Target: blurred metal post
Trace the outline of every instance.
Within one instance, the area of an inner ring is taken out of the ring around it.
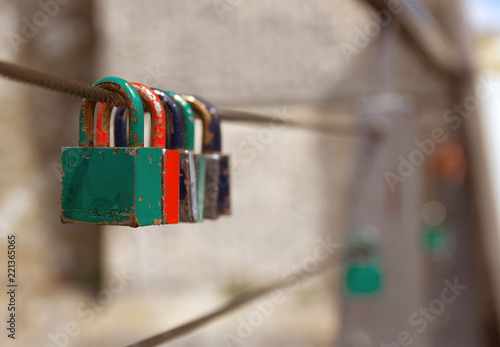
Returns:
[[[489,258],[481,241],[487,236],[488,228],[484,225],[480,228],[478,208],[485,206],[482,200],[488,198],[480,192],[480,183],[490,181],[487,173],[490,169],[480,168],[485,157],[485,147],[472,155],[472,151],[481,146],[483,133],[473,131],[479,119],[479,112],[475,112],[469,120],[463,120],[465,124],[457,129],[448,126],[447,135],[450,140],[463,141],[467,158],[467,172],[463,181],[448,179],[437,180],[437,190],[438,199],[446,208],[448,218],[445,224],[453,235],[455,247],[449,256],[441,259],[428,259],[427,300],[433,300],[441,295],[444,280],[456,278],[467,288],[453,304],[446,307],[446,311],[433,323],[435,327],[429,337],[431,347],[444,347],[465,346],[476,347],[499,346],[498,323],[494,297],[491,287],[491,264],[486,264],[495,260],[496,256]],[[461,61],[463,66],[468,66],[464,73],[455,75],[450,79],[450,105],[463,105],[467,99],[476,95],[474,88],[475,81],[471,37],[463,11],[463,4],[458,0],[441,0],[438,4],[443,17],[442,25],[455,49],[457,58]],[[498,250],[498,243],[494,246]]]
[[[386,280],[384,295],[381,299],[355,301],[346,299],[344,303],[342,341],[341,346],[359,347],[380,346],[382,342],[392,347],[391,342],[396,341],[407,334],[413,339],[415,346],[423,346],[423,335],[414,333],[409,323],[409,316],[418,309],[422,301],[422,281],[421,254],[417,247],[417,234],[420,228],[419,208],[420,204],[421,178],[420,167],[406,168],[408,177],[397,169],[401,167],[400,154],[406,156],[411,152],[416,134],[415,118],[415,108],[411,101],[397,94],[378,95],[371,100],[362,100],[360,111],[360,119],[366,123],[379,122],[388,126],[384,138],[375,142],[365,139],[358,157],[357,169],[359,174],[366,176],[356,181],[354,189],[356,193],[352,202],[353,221],[348,230],[369,229],[377,231],[380,241]],[[404,181],[396,183],[393,192],[385,177],[388,172],[403,177]]]
[[[413,100],[398,94],[395,75],[396,66],[393,51],[396,46],[397,28],[392,25],[382,31],[378,48],[380,61],[376,80],[372,86],[380,91],[375,96],[361,100],[359,107],[360,122],[368,127],[384,128],[385,133],[382,139],[364,138],[360,140],[356,169],[356,174],[351,201],[352,219],[349,224],[349,233],[359,229],[371,230],[377,233],[380,241],[382,262],[385,270],[385,284],[383,294],[380,298],[354,300],[346,297],[343,302],[343,323],[340,346],[359,347],[385,346],[389,347],[404,346],[425,346],[425,335],[416,332],[409,322],[409,316],[421,306],[423,295],[422,254],[418,251],[416,240],[420,227],[420,201],[422,164],[426,158],[412,157],[417,130],[417,116]]]

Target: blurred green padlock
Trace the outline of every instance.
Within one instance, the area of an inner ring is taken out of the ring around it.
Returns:
[[[383,267],[380,255],[380,248],[379,241],[376,235],[369,231],[365,230],[357,230],[352,232],[347,241],[348,245],[345,261],[344,288],[346,296],[354,298],[373,298],[381,295],[384,285],[384,276]]]
[[[451,251],[453,242],[453,238],[451,233],[449,229],[442,225],[432,225],[426,224],[424,228],[422,235],[421,244],[423,249],[426,254],[435,257],[439,257],[447,255]]]
[[[127,81],[115,77],[111,77],[95,82],[98,86],[120,93],[129,103],[129,147],[94,147],[94,111],[96,103],[88,100],[83,101],[80,114],[80,138],[78,147],[63,147],[61,156],[63,172],[61,196],[61,219],[63,223],[83,223],[137,226],[158,225],[162,223],[162,147],[144,147],[144,122],[142,102],[138,93]],[[105,122],[105,128],[109,130],[109,117]]]

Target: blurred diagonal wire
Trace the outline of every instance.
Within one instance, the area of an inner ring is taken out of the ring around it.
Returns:
[[[0,61],[0,75],[16,81],[22,82],[51,90],[100,102],[112,104],[118,106],[125,106],[127,104],[123,97],[118,93],[83,82],[49,73],[39,71],[7,62]],[[278,119],[282,124],[291,127],[306,129],[332,134],[351,136],[358,135],[360,131],[356,126],[350,125],[326,124],[312,124],[284,119]],[[222,119],[229,122],[267,123],[276,121],[276,117],[262,115],[246,112],[222,109],[218,111]]]
[[[294,281],[288,281],[280,280],[259,289],[254,290],[239,298],[229,302],[221,307],[207,314],[189,322],[172,329],[126,347],[151,347],[166,343],[179,338],[190,333],[239,308],[249,303],[262,296],[279,289],[282,289],[297,283]],[[294,276],[302,280],[311,278],[314,276],[333,268],[337,263],[327,261],[318,267],[313,271],[302,270],[293,274]]]

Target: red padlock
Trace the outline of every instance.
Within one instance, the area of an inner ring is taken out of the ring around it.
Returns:
[[[177,224],[179,219],[179,152],[177,151],[166,149],[166,132],[168,128],[166,122],[165,110],[158,96],[148,87],[142,84],[132,82],[131,85],[136,89],[144,103],[148,106],[152,117],[151,138],[151,147],[161,147],[163,150],[163,170],[162,175],[163,179],[162,206],[163,215],[162,224]],[[110,143],[110,139],[109,134],[110,130],[108,124],[110,124],[109,119],[111,114],[112,106],[105,104],[100,104],[97,109],[96,132],[96,146],[108,147]]]

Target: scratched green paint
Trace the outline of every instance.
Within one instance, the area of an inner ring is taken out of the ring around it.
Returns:
[[[204,218],[204,209],[205,191],[206,163],[206,159],[204,155],[196,155],[197,177],[197,198],[198,218],[198,222],[203,222]]]
[[[186,100],[180,95],[170,91],[165,92],[173,97],[182,110],[184,122],[185,148],[190,150],[194,150],[195,126],[194,120],[195,118],[192,108]]]
[[[161,218],[161,148],[102,148],[80,147],[62,147],[62,212],[61,217],[64,222],[73,222],[138,226],[160,224]]]

